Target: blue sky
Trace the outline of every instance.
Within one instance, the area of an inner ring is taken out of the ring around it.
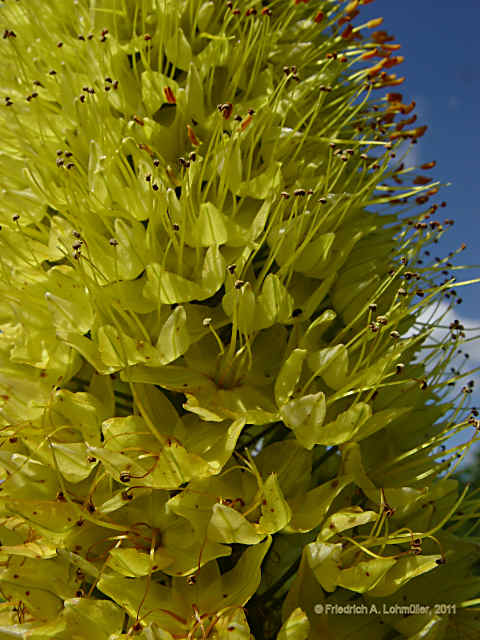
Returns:
[[[418,125],[428,124],[428,131],[415,148],[416,162],[421,163],[436,160],[437,164],[430,174],[443,183],[450,182],[451,186],[443,188],[439,194],[448,204],[443,217],[453,218],[455,223],[438,246],[438,255],[445,256],[448,252],[456,249],[464,242],[468,247],[457,259],[457,264],[479,265],[476,269],[458,272],[458,281],[480,278],[480,68],[478,64],[478,26],[480,22],[480,0],[400,0],[378,0],[364,7],[356,22],[360,24],[369,19],[382,16],[385,20],[380,28],[395,36],[395,41],[403,46],[398,52],[406,58],[403,64],[393,70],[400,76],[406,76],[405,82],[397,89],[404,94],[406,104],[414,99],[417,104]],[[464,302],[455,308],[456,314],[466,327],[480,327],[480,283],[457,289]],[[480,366],[480,340],[469,349],[471,366]],[[470,376],[476,381],[476,390],[472,397],[473,402],[480,410],[480,372]]]

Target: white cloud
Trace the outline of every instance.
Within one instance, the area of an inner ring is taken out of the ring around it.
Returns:
[[[468,361],[463,354],[459,354],[452,361],[450,366],[462,369],[465,373],[480,366],[480,319],[471,318],[459,313],[455,308],[450,308],[446,301],[442,300],[438,305],[427,307],[420,315],[417,321],[431,325],[437,323],[430,336],[426,343],[441,342],[450,332],[449,325],[457,320],[465,328],[466,339],[473,338],[470,342],[460,346],[462,351],[469,354]],[[454,435],[445,442],[447,449],[469,441],[477,433],[473,427],[469,427]],[[463,386],[471,377],[477,383],[470,398],[469,406],[476,406],[480,409],[480,381],[478,372],[460,380],[459,385]],[[460,464],[459,469],[467,467],[473,464],[476,458],[480,443],[476,442],[471,447]],[[409,331],[407,335],[414,335],[418,332],[414,329]],[[456,419],[461,420],[464,413]],[[424,328],[418,325],[416,330]]]
[[[444,301],[433,307],[428,307],[419,315],[418,322],[433,324],[438,323],[439,325],[431,332],[430,341],[439,342],[450,332],[449,325],[457,320],[465,328],[466,339],[476,338],[462,346],[462,350],[469,354],[469,358],[471,367],[480,366],[480,319],[473,318],[465,316],[452,308]],[[410,331],[409,334],[415,333],[415,331]]]

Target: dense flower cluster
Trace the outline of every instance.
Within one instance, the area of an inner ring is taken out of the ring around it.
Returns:
[[[318,615],[319,605],[371,605],[463,603],[478,595],[478,545],[459,534],[478,509],[475,499],[462,496],[452,475],[456,451],[439,460],[438,448],[451,434],[472,424],[462,401],[453,407],[444,371],[466,335],[456,326],[443,342],[424,349],[431,327],[415,324],[422,308],[439,302],[454,282],[443,258],[431,258],[428,249],[452,221],[434,218],[445,203],[434,203],[440,184],[404,165],[398,155],[426,131],[396,88],[404,81],[390,70],[404,60],[379,19],[361,23],[361,8],[371,0],[271,0],[5,0],[1,3],[0,181],[0,472],[0,636],[31,638],[248,639],[457,638],[480,632],[480,621],[459,606],[456,615],[380,615],[360,617]]]

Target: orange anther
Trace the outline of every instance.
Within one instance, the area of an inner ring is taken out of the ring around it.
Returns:
[[[403,129],[404,127],[414,123],[416,121],[417,117],[418,116],[414,115],[412,117],[400,122],[396,124],[396,130],[399,131]]]
[[[395,39],[394,38],[393,36],[389,36],[387,32],[382,30],[372,33],[372,40],[377,43],[382,44],[389,42],[390,42]]]
[[[394,140],[404,136],[404,134],[400,131],[396,131],[388,135],[390,140]]]
[[[384,68],[390,68],[398,64],[400,64],[404,61],[404,57],[402,56],[395,56],[391,58],[388,58],[384,66]]]
[[[374,28],[380,26],[383,22],[383,17],[378,17],[380,18],[373,19],[367,22],[365,25],[366,28]]]
[[[346,6],[345,11],[346,12],[344,13],[349,14],[355,11],[357,8],[359,4],[359,0],[353,0]]]
[[[412,100],[412,101],[409,106],[405,105],[401,105],[401,109],[400,110],[402,114],[406,115],[410,113],[414,109],[416,105],[415,101]]]
[[[241,130],[243,131],[249,125],[252,120],[252,115],[250,114],[242,121],[241,126]]]
[[[200,145],[200,143],[197,138],[193,130],[189,124],[187,124],[187,130],[188,136],[193,145],[198,146]]]
[[[426,170],[434,168],[436,165],[436,161],[430,161],[432,162],[425,163],[421,165],[421,169],[424,170]]]
[[[353,28],[351,24],[349,24],[345,29],[341,35],[342,38],[344,39],[348,39],[351,37],[353,30]]]
[[[321,11],[319,11],[315,17],[314,20],[315,23],[319,23],[322,21],[324,17],[324,13]]]
[[[426,131],[428,127],[429,126],[425,125],[423,126],[415,128],[417,129],[410,130],[405,133],[407,133],[411,136],[417,138],[422,137]]]
[[[381,85],[376,85],[375,88],[383,88],[389,86],[395,86],[399,85],[403,83],[405,79],[405,77],[403,77],[397,78],[395,74],[394,74],[387,76],[384,80],[382,77],[382,81]]]
[[[386,96],[386,100],[389,102],[401,102],[403,99],[403,95],[399,93],[387,93]]]
[[[377,64],[370,68],[368,73],[369,77],[372,77],[378,74],[382,69],[385,63],[385,59],[381,59]]]
[[[362,53],[361,59],[365,60],[370,59],[378,55],[378,51],[376,47],[375,49],[372,50],[363,54]]]

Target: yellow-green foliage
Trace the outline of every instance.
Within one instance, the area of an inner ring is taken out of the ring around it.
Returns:
[[[452,475],[455,449],[439,460],[438,448],[451,434],[477,422],[464,408],[469,389],[451,401],[445,369],[465,335],[456,325],[441,343],[427,345],[432,326],[415,323],[423,307],[438,304],[453,280],[439,279],[446,264],[423,253],[445,230],[436,217],[438,183],[401,165],[401,152],[424,133],[425,127],[412,128],[411,108],[396,91],[402,81],[390,69],[402,60],[378,21],[362,24],[360,0],[345,5],[333,0],[235,0],[5,0],[0,3],[1,26],[0,177],[0,472],[0,637],[114,640],[125,636],[152,639],[264,640],[472,638],[480,634],[480,622],[460,606],[479,595],[477,540],[459,537],[477,517],[475,496],[465,498]],[[384,613],[382,607],[408,603],[457,605],[457,613],[410,615]],[[351,603],[377,606],[379,615],[320,615],[319,606]]]

